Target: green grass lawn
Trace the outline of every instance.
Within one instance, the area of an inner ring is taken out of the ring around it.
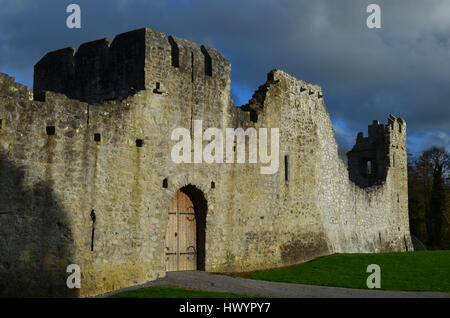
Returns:
[[[252,296],[229,293],[203,291],[187,289],[178,288],[174,287],[159,286],[157,287],[143,288],[124,292],[111,296],[111,298],[252,298]]]
[[[366,273],[367,265],[372,264],[378,264],[381,269],[381,289],[388,290],[423,291],[450,291],[450,251],[423,251],[396,253],[358,254],[337,254],[324,257],[304,264],[266,271],[249,273],[245,276],[252,279],[283,282],[309,284],[313,285],[334,286],[367,289],[366,280],[371,273]]]

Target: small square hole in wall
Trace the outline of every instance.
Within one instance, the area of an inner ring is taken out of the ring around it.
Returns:
[[[48,136],[56,135],[55,134],[56,130],[55,131],[55,126],[47,126],[46,128],[46,132]]]
[[[156,82],[156,86],[154,90],[152,91],[157,94],[162,94],[163,92],[161,89],[161,84],[160,82]]]
[[[94,141],[99,142],[101,142],[101,134],[97,133],[95,133],[94,136]]]
[[[143,143],[144,143],[142,139],[136,139],[136,147],[143,147]]]
[[[168,188],[168,180],[166,177],[163,181],[163,186],[162,184],[163,188]]]
[[[211,183],[211,189],[215,189],[215,183],[213,180]]]

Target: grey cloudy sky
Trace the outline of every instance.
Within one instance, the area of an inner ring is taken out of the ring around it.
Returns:
[[[365,131],[374,118],[385,122],[390,112],[407,120],[409,149],[416,152],[433,145],[444,146],[450,151],[450,0],[385,0],[342,0],[338,1],[266,0],[115,0],[103,1],[81,0],[0,0],[0,71],[17,77],[17,81],[32,86],[33,66],[46,52],[68,46],[78,46],[84,42],[106,37],[113,38],[116,34],[143,27],[148,27],[202,44],[206,44],[217,48],[232,62],[232,93],[237,105],[246,103],[258,86],[265,81],[267,72],[274,68],[279,68],[299,78],[322,86],[339,144],[348,149],[352,146],[358,131]],[[69,3],[78,3],[82,10],[82,29],[70,30],[64,25],[67,17],[66,8]],[[377,30],[366,28],[366,7],[371,3],[380,4],[382,12],[382,28]]]

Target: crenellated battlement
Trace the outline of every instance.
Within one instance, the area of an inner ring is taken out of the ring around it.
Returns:
[[[32,90],[26,86],[22,84],[16,82],[16,78],[12,77],[7,74],[0,72],[0,96],[7,96],[13,94],[28,94]]]
[[[216,49],[205,46],[198,47],[195,43],[172,36],[166,37],[163,33],[145,28],[117,35],[111,43],[109,39],[103,39],[82,44],[77,50],[72,47],[66,48],[48,53],[34,66],[34,92],[37,99],[41,91],[51,91],[65,94],[71,98],[91,103],[100,103],[106,100],[122,98],[132,95],[141,90],[149,90],[158,93],[165,79],[170,75],[179,76],[194,83],[212,81],[225,88],[230,79],[230,62],[221,55]]]
[[[401,136],[406,139],[406,124],[405,120],[399,117],[399,118],[396,117],[391,114],[388,119],[388,124],[386,128],[389,129],[389,133],[392,135]]]

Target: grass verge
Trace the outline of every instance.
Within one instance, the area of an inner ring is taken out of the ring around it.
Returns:
[[[371,273],[366,272],[367,266],[371,264],[379,264],[381,271],[381,289],[386,290],[421,291],[431,291],[450,292],[450,251],[446,250],[439,251],[424,251],[393,253],[359,254],[337,254],[328,256],[306,263],[289,267],[265,271],[249,273],[245,277],[260,280],[317,285],[367,289],[366,280]]]

